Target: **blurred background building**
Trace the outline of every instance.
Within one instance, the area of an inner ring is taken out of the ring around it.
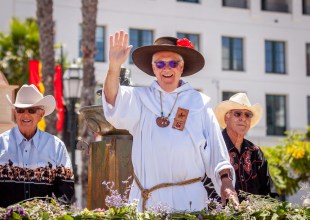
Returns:
[[[263,118],[257,126],[251,130],[248,136],[254,143],[263,146],[274,146],[285,136],[283,132],[292,130],[305,131],[310,122],[310,0],[99,0],[97,19],[96,41],[97,47],[95,72],[98,89],[102,86],[108,66],[109,36],[120,30],[128,31],[133,49],[140,46],[151,44],[157,38],[161,36],[174,36],[180,38],[187,37],[204,56],[206,60],[206,66],[197,74],[184,78],[196,89],[210,96],[212,106],[238,92],[246,92],[253,104],[257,102],[262,104],[265,110]],[[69,61],[81,57],[80,47],[82,34],[81,29],[82,18],[81,9],[81,0],[54,0],[55,43],[60,44]],[[16,17],[22,20],[31,17],[36,17],[36,0],[0,0],[0,31],[4,32],[8,31],[10,19]],[[143,73],[133,65],[130,59],[123,65],[131,70],[131,78],[135,85],[142,86],[149,85],[154,78]]]

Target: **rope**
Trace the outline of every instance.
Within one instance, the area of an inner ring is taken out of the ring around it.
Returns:
[[[142,210],[145,211],[145,208],[147,200],[151,197],[151,192],[152,192],[161,188],[165,188],[173,186],[181,186],[190,184],[201,181],[201,177],[196,178],[175,183],[164,183],[158,184],[154,186],[149,189],[144,189],[141,184],[134,172],[134,179],[136,182],[141,192],[142,202]]]

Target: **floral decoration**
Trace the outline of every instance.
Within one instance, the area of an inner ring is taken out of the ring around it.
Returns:
[[[207,219],[220,220],[260,220],[291,219],[306,220],[310,219],[310,206],[300,207],[287,202],[282,202],[270,197],[255,195],[242,192],[240,193],[247,199],[242,202],[238,208],[234,207],[231,201],[224,207],[215,200],[210,200],[206,201],[206,208],[194,212],[190,210],[182,212],[173,210],[162,204],[158,204],[158,207],[149,207],[145,212],[138,212],[138,201],[134,201],[130,204],[127,199],[113,191],[111,196],[106,199],[107,209],[99,208],[94,210],[80,209],[73,206],[66,206],[59,204],[55,198],[33,198],[5,208],[0,208],[0,219],[13,220],[40,220],[44,219],[67,220],[102,219],[102,220],[113,219],[138,220],[197,220],[203,220]],[[115,185],[105,182],[104,185],[110,189]],[[309,192],[306,197],[309,198]]]
[[[186,38],[182,38],[184,39],[178,39],[177,42],[177,46],[180,46],[194,49],[194,45],[191,43],[191,41]]]

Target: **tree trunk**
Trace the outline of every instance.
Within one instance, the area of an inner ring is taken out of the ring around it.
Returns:
[[[95,88],[96,84],[94,64],[95,61],[94,58],[96,51],[96,42],[95,38],[96,34],[96,21],[98,0],[82,0],[82,17],[83,21],[82,26],[82,48],[81,48],[83,55],[83,87],[81,97],[81,106],[86,106],[93,105],[95,101]],[[82,202],[83,207],[85,207],[87,202],[84,198],[87,198],[88,190],[88,163],[89,159],[87,153],[83,153],[82,159],[83,157],[82,181],[82,185],[83,193],[82,198],[84,199]],[[89,143],[93,141],[93,136],[87,133],[87,129],[85,123],[82,132],[82,138]]]
[[[42,65],[42,81],[45,88],[44,95],[54,95],[54,71],[55,67],[54,52],[54,32],[53,9],[53,0],[37,0],[37,19],[39,27],[40,43],[40,58]],[[57,134],[56,125],[57,118],[56,115],[56,110],[50,116],[45,117],[46,125],[46,131],[52,134]]]

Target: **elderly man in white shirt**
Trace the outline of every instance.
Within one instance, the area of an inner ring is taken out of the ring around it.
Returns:
[[[35,197],[55,196],[63,203],[70,203],[74,193],[74,181],[71,162],[64,143],[57,137],[41,130],[37,128],[38,122],[45,116],[50,114],[54,111],[56,103],[54,97],[50,95],[44,97],[34,85],[23,85],[17,94],[15,103],[8,99],[14,111],[17,126],[8,131],[0,134],[0,207],[6,207],[23,200]]]
[[[139,199],[139,209],[144,210],[151,206],[156,206],[163,203],[174,210],[200,210],[204,208],[207,197],[207,193],[201,181],[202,177],[206,174],[211,177],[215,184],[217,192],[223,196],[223,203],[231,196],[237,201],[236,193],[233,186],[234,182],[234,174],[219,125],[209,104],[209,98],[203,94],[198,92],[187,83],[180,79],[181,76],[188,76],[194,74],[204,67],[204,58],[193,46],[188,39],[178,39],[171,37],[158,38],[153,45],[137,48],[132,54],[132,59],[136,66],[146,73],[157,78],[150,87],[138,88],[119,86],[119,76],[121,66],[128,57],[131,48],[128,44],[128,34],[121,31],[110,37],[109,68],[104,85],[103,106],[104,112],[108,121],[117,128],[127,129],[133,135],[132,158],[134,170],[134,180],[129,199]]]

